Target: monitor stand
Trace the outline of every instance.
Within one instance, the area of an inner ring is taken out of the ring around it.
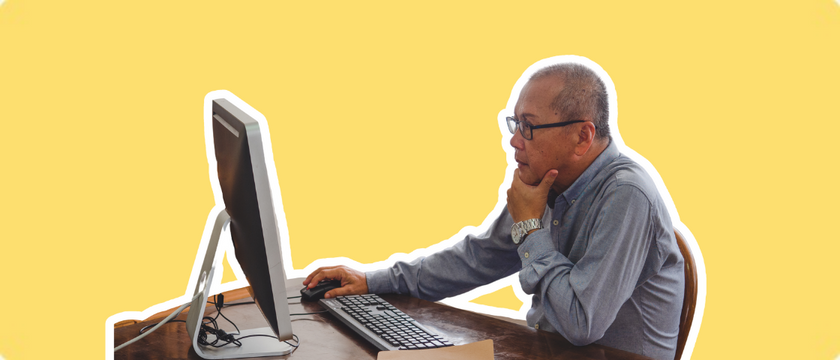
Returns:
[[[186,321],[188,334],[192,340],[193,348],[198,355],[206,359],[227,359],[251,357],[276,356],[281,356],[290,354],[294,348],[283,341],[263,336],[249,338],[243,341],[241,346],[230,345],[218,348],[210,346],[206,346],[198,344],[199,330],[201,325],[215,270],[217,264],[221,265],[223,252],[218,251],[218,244],[222,230],[228,225],[230,218],[226,210],[222,209],[217,216],[203,260],[199,280],[194,293],[194,299],[191,304],[189,313]],[[276,336],[269,326],[252,329],[242,329],[237,337],[258,334]]]

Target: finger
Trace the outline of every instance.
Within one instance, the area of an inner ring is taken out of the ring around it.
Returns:
[[[302,284],[305,285],[312,283],[313,278],[318,274],[324,271],[336,268],[338,266],[330,266],[326,267],[321,267],[317,269],[307,276],[307,277],[303,282]],[[316,284],[319,282],[315,281],[314,283]]]
[[[322,269],[323,268],[318,268],[307,276],[305,280],[304,280],[302,284],[304,285],[308,285],[310,283],[314,276],[316,276]]]
[[[326,268],[317,275],[307,287],[311,288],[317,285],[320,281],[327,280],[339,280],[342,282],[342,286],[346,284],[344,280],[348,277],[347,274],[346,269],[340,266],[335,266],[330,268]]]
[[[547,193],[551,186],[553,185],[554,181],[558,175],[558,171],[556,169],[552,169],[546,173],[538,186],[539,189]]]
[[[303,285],[307,285],[312,282],[313,278],[323,271],[327,269],[328,268],[322,267],[320,267],[308,275],[306,279],[303,281]]]
[[[325,294],[325,298],[332,298],[338,296],[352,295],[356,294],[360,294],[360,293],[353,284],[348,284],[348,285],[334,289],[329,291]]]
[[[304,285],[308,288],[311,288],[318,284],[323,277],[323,273],[322,275],[321,272],[316,272],[318,273],[313,273],[312,277],[307,284],[305,281]]]
[[[308,288],[311,288],[317,285],[321,281],[325,279],[333,279],[332,274],[330,274],[334,271],[330,269],[324,269],[326,270],[318,271],[318,272],[312,279],[310,283],[308,284]]]

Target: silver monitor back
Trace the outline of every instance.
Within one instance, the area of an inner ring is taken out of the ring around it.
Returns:
[[[222,192],[225,208],[218,216],[202,266],[201,279],[196,286],[195,293],[203,292],[194,302],[187,320],[188,331],[196,351],[202,357],[210,359],[284,355],[290,352],[291,347],[283,341],[293,338],[286,291],[279,230],[274,209],[261,134],[262,129],[257,121],[225,99],[215,99],[212,106],[213,137],[219,182]],[[250,285],[251,294],[270,327],[240,331],[242,336],[254,334],[272,334],[278,338],[254,337],[242,340],[242,347],[228,346],[220,348],[201,346],[197,342],[202,317],[215,267],[221,260],[217,246],[220,233],[228,223],[237,260]]]

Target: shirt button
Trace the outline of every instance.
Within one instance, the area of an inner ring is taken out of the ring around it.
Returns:
[[[525,258],[529,258],[529,253],[527,252],[525,252],[524,255]]]
[[[537,329],[538,331],[539,327],[539,324],[537,324],[539,323],[535,324],[535,329]]]
[[[558,224],[559,226],[559,222],[558,220],[554,220],[553,223],[553,225],[557,226]]]
[[[571,200],[571,204],[574,204],[576,200]]]

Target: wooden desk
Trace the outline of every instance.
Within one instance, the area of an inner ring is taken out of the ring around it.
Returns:
[[[594,360],[625,359],[649,359],[643,356],[599,345],[574,346],[558,334],[541,331],[495,318],[403,295],[386,294],[381,297],[406,313],[428,328],[445,336],[456,345],[465,344],[487,339],[494,339],[495,359],[590,359]],[[293,331],[300,338],[300,347],[290,356],[257,359],[376,359],[377,349],[328,313],[314,315],[292,316]],[[184,323],[170,323],[163,326],[153,333],[116,353],[114,359],[201,359],[192,348]],[[224,307],[223,313],[241,328],[266,327],[264,319],[255,305]],[[148,320],[129,325],[118,324],[114,333],[115,345],[121,344],[138,335],[141,328],[159,321],[162,316],[154,316]],[[316,312],[323,309],[316,303],[301,303],[299,299],[290,299],[290,313]],[[237,303],[251,300],[244,291],[238,290],[226,295],[225,303]],[[287,292],[290,296],[299,295],[301,279],[289,279],[287,283]],[[220,326],[225,329],[234,329],[220,317]],[[176,318],[186,320],[186,311]],[[216,310],[211,306],[206,309],[208,313]]]

